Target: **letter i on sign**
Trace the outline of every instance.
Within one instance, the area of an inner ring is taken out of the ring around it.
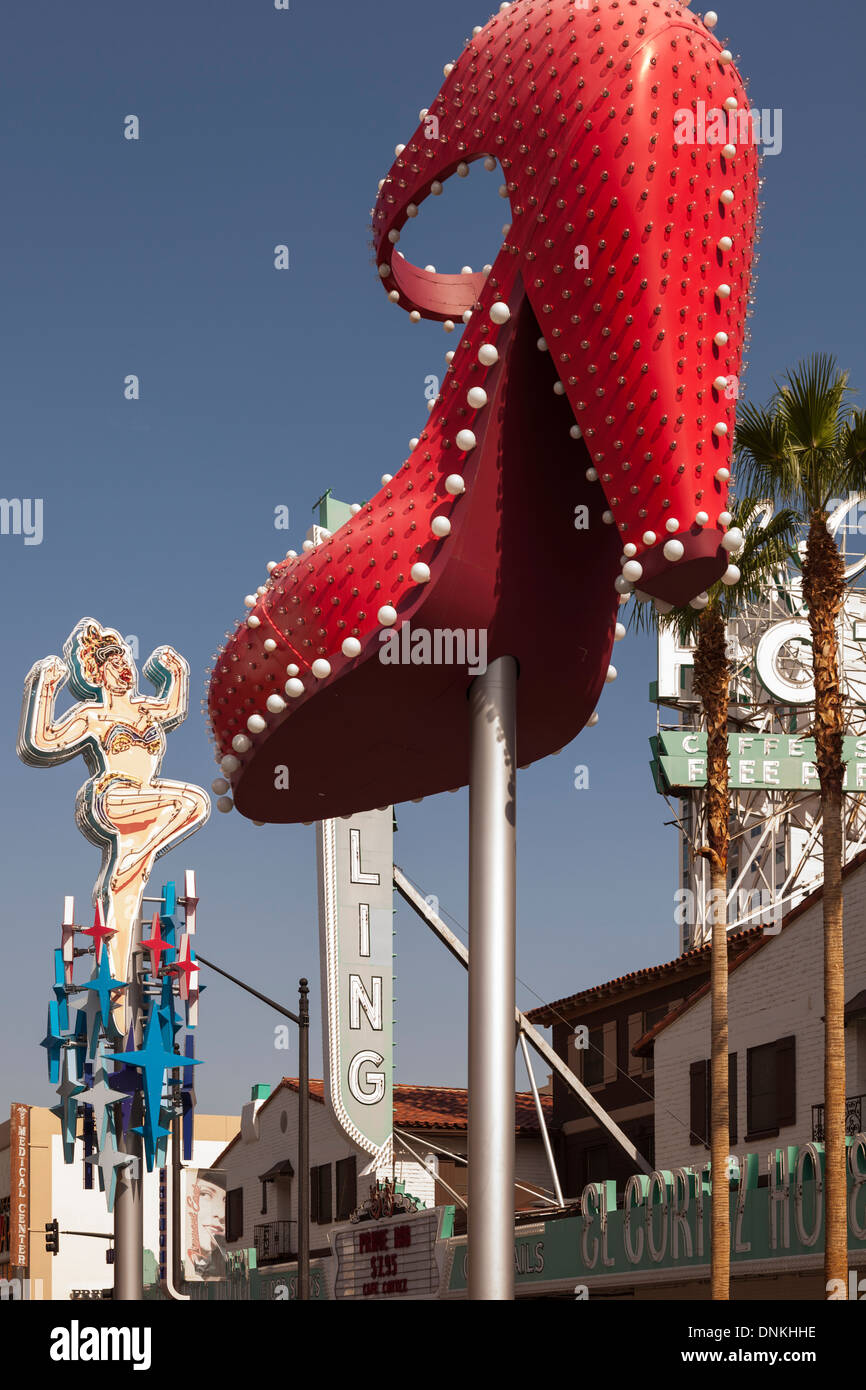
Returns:
[[[370,957],[370,911],[369,904],[360,903],[359,906],[359,954],[363,957]]]

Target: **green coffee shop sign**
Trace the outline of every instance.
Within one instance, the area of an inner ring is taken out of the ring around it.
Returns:
[[[781,789],[807,792],[819,790],[814,740],[793,735],[753,733],[729,733],[728,738],[729,786],[733,789]],[[707,777],[707,736],[704,731],[664,731],[650,739],[653,755],[652,767],[658,790],[673,792],[705,786]],[[845,768],[844,790],[848,792],[866,792],[866,737],[846,736],[843,741],[843,757]]]

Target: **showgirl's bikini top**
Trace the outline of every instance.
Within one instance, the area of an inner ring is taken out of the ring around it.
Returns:
[[[160,731],[157,725],[149,724],[144,730],[139,730],[125,723],[119,722],[111,726],[102,740],[103,748],[109,753],[121,753],[134,746],[143,746],[155,757],[161,750],[162,743]]]

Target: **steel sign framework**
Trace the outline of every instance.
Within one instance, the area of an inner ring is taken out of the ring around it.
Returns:
[[[811,677],[811,642],[797,565],[776,576],[757,602],[744,604],[728,628],[728,651],[732,664],[729,738],[732,798],[727,910],[730,930],[766,923],[775,930],[782,916],[818,886],[822,878],[820,807],[809,732],[815,704]],[[680,801],[673,818],[681,836],[676,918],[681,950],[701,943],[706,937],[705,913],[709,886],[707,863],[695,850],[704,843],[700,705],[691,689],[692,649],[680,647],[674,630],[661,629],[658,644],[658,679],[651,692],[658,708],[652,763],[659,791]],[[848,861],[866,846],[866,784],[862,765],[866,752],[866,591],[857,586],[866,570],[863,540],[847,518],[863,504],[856,494],[832,509],[828,522],[842,550],[849,585],[838,633],[846,712],[845,853]]]

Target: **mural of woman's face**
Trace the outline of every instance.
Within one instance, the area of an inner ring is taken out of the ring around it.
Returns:
[[[223,1237],[225,1230],[225,1190],[215,1184],[201,1180],[197,1186],[198,1194],[198,1221],[199,1243],[203,1252],[210,1251],[213,1247],[215,1237]]]
[[[111,654],[103,664],[102,671],[102,681],[105,687],[113,693],[122,693],[130,688],[134,683],[134,678],[129,661],[123,651]]]

